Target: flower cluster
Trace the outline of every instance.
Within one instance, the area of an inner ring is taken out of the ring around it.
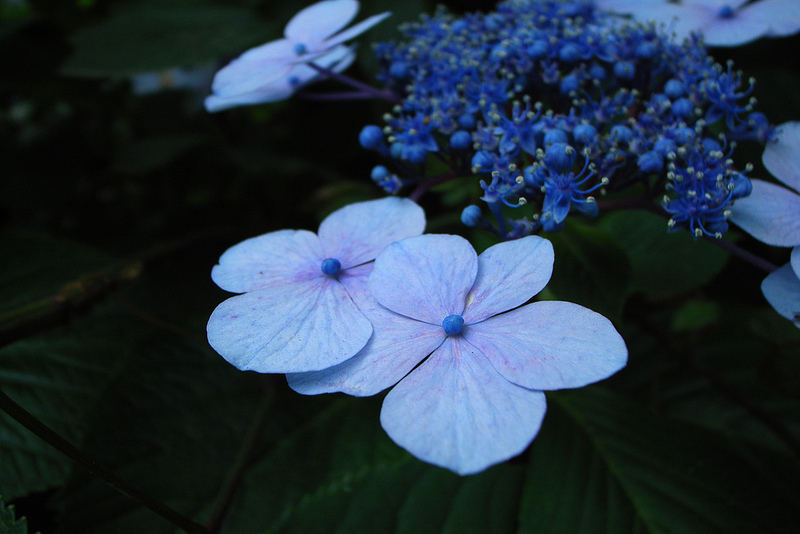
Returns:
[[[339,391],[358,396],[373,395],[395,385],[382,404],[381,423],[391,438],[418,458],[463,474],[475,473],[522,452],[537,434],[546,410],[544,390],[580,387],[612,375],[627,364],[627,348],[609,320],[581,306],[564,302],[524,303],[544,288],[551,275],[554,257],[551,242],[535,236],[495,245],[478,256],[465,238],[449,235],[420,235],[424,225],[422,210],[410,200],[391,198],[348,205],[323,220],[318,235],[305,231],[282,230],[247,240],[226,251],[212,272],[213,280],[224,289],[245,293],[226,300],[212,314],[207,329],[209,342],[222,356],[241,369],[287,374],[291,388],[306,395]]]
[[[464,223],[493,229],[504,240],[542,231],[559,231],[568,213],[597,214],[597,197],[639,184],[671,214],[670,229],[686,228],[696,235],[722,236],[734,200],[750,193],[745,169],[736,167],[730,157],[737,140],[767,141],[774,131],[762,114],[753,111],[753,80],[744,80],[738,71],[714,63],[696,36],[678,44],[651,24],[633,24],[597,9],[592,0],[503,1],[494,13],[456,17],[443,11],[402,28],[409,41],[377,44],[375,50],[383,68],[379,79],[403,98],[385,118],[385,126],[366,125],[359,139],[363,147],[377,151],[388,160],[372,173],[376,182],[390,192],[411,184],[426,188],[428,170],[444,163],[450,176],[478,175],[487,211],[471,205],[463,214]]]

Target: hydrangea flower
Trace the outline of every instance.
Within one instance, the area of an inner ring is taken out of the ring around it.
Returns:
[[[343,43],[362,33],[389,16],[389,12],[372,16],[341,32],[355,16],[359,8],[358,0],[323,0],[301,10],[289,21],[284,30],[284,38],[261,45],[246,52],[218,72],[215,77],[212,86],[213,94],[206,99],[205,106],[210,113],[237,106],[277,101],[287,98],[300,88],[320,77],[319,71],[306,64],[312,62],[318,66],[338,73],[347,68],[355,59],[354,50]]]
[[[729,219],[758,240],[770,245],[782,247],[792,247],[800,245],[800,196],[793,191],[800,192],[800,122],[789,122],[776,127],[776,139],[767,143],[763,155],[762,160],[768,171],[793,190],[762,180],[752,179],[752,193],[747,197],[737,200]]]
[[[355,355],[367,342],[372,334],[371,322],[361,313],[356,303],[372,268],[371,262],[383,248],[394,241],[421,234],[425,224],[424,211],[412,200],[388,197],[383,199],[352,204],[333,212],[321,223],[317,234],[304,230],[280,230],[246,240],[228,249],[210,273],[215,283],[225,290],[242,294],[227,299],[214,310],[207,325],[208,341],[215,350],[239,369],[270,373],[282,373],[321,370],[338,364]]]
[[[639,21],[655,21],[664,23],[681,39],[688,37],[692,32],[702,32],[706,44],[712,46],[738,46],[766,36],[773,37],[788,36],[800,31],[800,3],[794,0],[720,0],[597,0],[597,6],[624,14],[629,14]]]
[[[800,247],[795,247],[792,251],[790,262],[769,274],[761,284],[761,289],[766,299],[775,310],[782,316],[792,321],[800,329]]]
[[[626,365],[627,351],[624,342],[608,319],[581,306],[565,302],[539,302],[519,307],[542,289],[551,277],[554,255],[551,242],[534,235],[492,246],[479,256],[464,238],[448,235],[422,235],[391,244],[378,257],[367,285],[375,301],[363,309],[374,325],[373,337],[360,353],[344,363],[320,372],[287,375],[291,387],[304,395],[338,391],[358,396],[369,396],[395,385],[385,398],[381,413],[382,426],[394,441],[420,459],[463,475],[477,472],[521,453],[537,435],[547,407],[543,390],[580,387],[612,375]]]
[[[761,285],[762,292],[767,300],[779,314],[793,321],[800,328],[800,281],[797,276],[800,271],[800,196],[793,191],[800,192],[800,122],[789,122],[778,126],[776,139],[767,143],[762,159],[767,170],[794,191],[763,180],[752,179],[752,194],[736,202],[730,220],[759,240],[770,245],[793,248],[790,262],[768,275]]]

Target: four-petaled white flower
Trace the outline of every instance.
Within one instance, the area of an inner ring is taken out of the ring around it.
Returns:
[[[688,37],[693,31],[702,33],[706,44],[710,46],[738,46],[763,37],[781,37],[791,35],[800,31],[800,2],[796,0],[759,0],[751,2],[743,0],[595,0],[598,6],[618,13],[631,15],[636,21],[654,21],[664,24],[681,39]]]
[[[625,366],[628,352],[622,339],[608,319],[577,304],[547,301],[521,306],[544,287],[551,276],[554,256],[550,242],[535,235],[493,246],[478,256],[465,238],[448,235],[422,235],[391,244],[378,257],[367,285],[374,301],[361,307],[375,329],[369,343],[354,357],[337,366],[317,372],[287,375],[291,387],[302,394],[316,394],[338,391],[358,396],[373,395],[396,384],[383,401],[381,424],[391,438],[419,459],[464,474],[476,473],[522,452],[537,435],[547,407],[543,390],[580,387],[608,377]]]
[[[289,97],[297,90],[320,77],[320,72],[307,64],[309,63],[338,73],[347,68],[355,59],[354,48],[343,44],[377,24],[390,15],[389,11],[373,16],[341,32],[355,16],[359,8],[358,0],[323,0],[301,10],[286,25],[283,39],[270,42],[247,51],[218,72],[212,84],[212,95],[206,98],[205,104],[207,111],[214,112],[237,106],[278,101]]]
[[[220,257],[219,264],[212,269],[212,279],[223,289],[241,294],[225,300],[213,311],[207,326],[208,341],[215,350],[239,369],[270,373],[302,372],[328,368],[351,358],[366,344],[372,334],[372,326],[357,306],[376,255],[394,241],[421,234],[425,225],[424,211],[412,200],[389,197],[383,199],[352,204],[333,212],[321,223],[317,234],[304,230],[281,230],[246,240],[230,248]]]

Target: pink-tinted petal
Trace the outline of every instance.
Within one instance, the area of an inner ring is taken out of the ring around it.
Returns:
[[[391,12],[385,12],[380,14],[372,16],[356,24],[325,41],[325,46],[328,47],[343,43],[361,34],[382,21],[391,15]]]
[[[745,7],[742,12],[767,22],[769,29],[768,35],[774,37],[781,37],[791,35],[800,31],[800,3],[796,0],[761,0]]]
[[[208,341],[214,349],[233,365],[242,370],[252,370],[264,373],[282,373],[314,371],[334,366],[354,356],[368,341],[372,332],[371,323],[360,312],[340,283],[330,278],[322,278],[299,283],[273,287],[233,297],[220,304],[211,315],[207,328]]]
[[[778,185],[753,178],[751,195],[737,200],[732,208],[731,221],[760,241],[773,246],[793,246],[800,245],[800,196],[790,190]]]
[[[296,43],[303,44],[311,48],[343,28],[354,18],[359,8],[359,3],[355,0],[323,0],[305,8],[296,14],[288,23],[284,31],[285,37]]]
[[[450,337],[422,364],[390,391],[384,401],[381,413],[381,424],[391,438],[399,445],[421,460],[446,468],[463,475],[475,473],[515,456],[525,450],[539,431],[546,409],[546,401],[543,393],[522,388],[503,379],[480,352],[459,337]]]
[[[351,204],[331,213],[321,224],[317,233],[328,257],[336,257],[345,268],[374,260],[381,251],[392,242],[419,235],[423,232],[425,225],[424,211],[414,202],[408,199],[396,197],[387,197],[381,199]]]
[[[219,264],[213,267],[211,275],[216,284],[227,291],[241,293],[272,286],[281,286],[324,276],[320,270],[321,262],[325,257],[317,236],[311,232],[303,230],[281,230],[248,239],[226,250],[219,260]]]
[[[537,236],[529,236],[524,238],[495,245],[484,251],[478,258],[478,274],[475,282],[467,297],[466,306],[463,316],[466,324],[471,324],[516,307],[524,303],[544,288],[552,274],[554,254],[550,241]]]
[[[341,392],[357,396],[371,396],[395,384],[413,369],[416,365],[442,344],[446,336],[443,329],[439,326],[423,323],[394,313],[384,308],[363,311],[374,326],[373,334],[366,346],[354,357],[334,367],[316,372],[287,375],[290,387],[301,394],[317,394],[335,392]]]
[[[781,124],[776,129],[777,137],[775,141],[767,142],[762,158],[764,165],[771,174],[788,186],[800,193],[800,122],[794,121]]]
[[[292,57],[291,43],[285,40],[281,40],[268,43],[252,49],[230,63],[215,74],[212,84],[212,90],[216,96],[221,97],[251,93],[271,84],[284,77],[292,68],[290,61]]]
[[[369,279],[368,287],[379,303],[396,313],[435,325],[441,325],[446,316],[463,312],[467,294],[477,276],[477,255],[469,242],[459,236],[430,234],[410,238],[389,245],[376,259],[374,269]]]
[[[549,390],[580,387],[607,378],[624,367],[627,361],[627,350],[623,340],[610,321],[601,315],[575,304],[564,302],[543,301],[531,304],[505,314],[493,317],[481,323],[468,326],[464,332],[464,338],[483,353],[502,376],[518,385],[537,390]]]
[[[358,266],[342,270],[337,277],[340,283],[344,286],[348,293],[356,304],[362,311],[375,308],[383,308],[377,302],[367,286],[369,276],[375,264],[371,262]]]
[[[764,280],[761,285],[762,292],[769,303],[780,315],[794,322],[795,326],[800,327],[800,280],[790,264],[786,264],[768,275]]]

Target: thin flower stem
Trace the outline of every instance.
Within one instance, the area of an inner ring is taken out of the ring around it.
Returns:
[[[300,91],[295,94],[301,97],[309,100],[324,101],[358,100],[372,99],[376,97],[373,93],[363,92],[351,92],[329,93],[316,93],[304,91]]]
[[[737,257],[747,262],[768,273],[775,271],[778,267],[768,261],[745,250],[729,241],[711,236],[703,235],[704,239],[725,250]],[[643,209],[662,216],[668,219],[669,215],[657,206],[645,199],[622,199],[620,200],[598,202],[599,209],[609,211],[627,209]]]
[[[25,428],[74,461],[85,468],[92,474],[103,480],[126,496],[132,498],[185,532],[191,534],[210,534],[209,530],[204,526],[194,522],[121,478],[104,466],[98,463],[69,442],[22,407],[0,390],[0,409]]]
[[[206,526],[210,534],[218,533],[237,489],[241,483],[247,468],[252,462],[258,440],[261,436],[274,396],[274,387],[273,377],[266,374],[263,378],[264,389],[254,417],[242,443],[239,453],[228,476],[222,485],[215,499],[211,514],[206,522]]]
[[[408,197],[410,199],[416,202],[426,192],[432,187],[439,184],[444,183],[456,177],[456,175],[453,171],[449,171],[425,180],[419,184],[417,186]]]
[[[373,97],[383,99],[391,102],[397,104],[401,103],[401,99],[393,92],[388,90],[380,90],[363,83],[356,80],[315,64],[312,61],[306,64],[325,76],[364,92],[373,95]]]

